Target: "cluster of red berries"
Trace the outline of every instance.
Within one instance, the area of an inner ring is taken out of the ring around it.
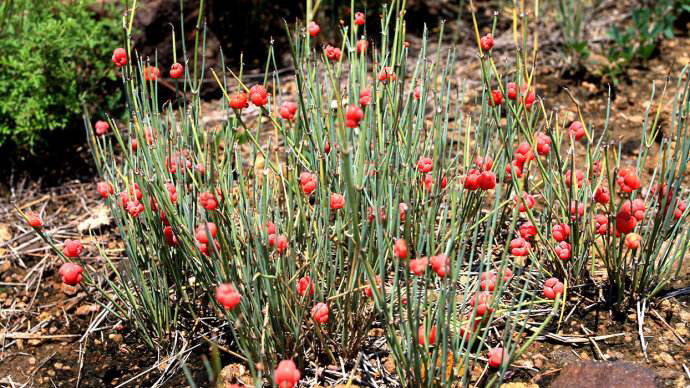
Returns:
[[[275,225],[271,222],[267,222],[266,227],[268,238],[268,245],[276,250],[278,254],[282,254],[286,252],[288,247],[288,238],[284,235],[277,235],[277,229]]]
[[[220,188],[216,188],[215,192],[211,191],[202,192],[199,197],[199,202],[203,208],[209,211],[214,211],[222,200],[223,196]]]
[[[340,48],[334,47],[330,45],[327,45],[324,49],[325,54],[328,59],[334,61],[339,61],[341,58],[341,52]]]
[[[496,272],[492,270],[488,272],[483,272],[480,276],[480,289],[488,292],[494,291],[498,281]],[[503,273],[503,285],[510,281],[513,276],[512,270],[510,268],[506,268]]]
[[[362,109],[357,105],[351,104],[346,108],[345,117],[345,125],[349,128],[354,128],[358,127],[360,122],[364,118],[364,113]],[[361,96],[360,101],[361,103]]]
[[[236,290],[232,284],[227,283],[219,285],[216,289],[216,301],[227,310],[233,310],[236,306],[240,304],[241,298],[240,293]]]
[[[208,256],[210,253],[209,246],[214,245],[216,251],[220,251],[220,243],[216,240],[217,232],[217,226],[211,222],[207,222],[209,223],[202,224],[198,226],[195,233],[196,243],[197,247],[201,253]]]
[[[305,276],[299,279],[297,283],[296,289],[299,295],[303,297],[305,296],[308,291],[310,295],[314,295],[315,290],[310,278],[307,274]]]
[[[493,165],[493,161],[491,157],[488,156],[483,158],[480,157],[475,160],[475,168],[471,168],[464,179],[464,188],[470,191],[474,191],[480,189],[485,191],[494,189],[496,185],[496,174],[491,169]]]
[[[318,183],[318,177],[314,174],[307,172],[302,172],[299,177],[299,181],[300,187],[305,195],[309,196],[316,190]]]

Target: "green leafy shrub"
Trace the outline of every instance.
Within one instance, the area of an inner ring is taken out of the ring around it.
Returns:
[[[613,26],[609,33],[612,41],[606,54],[610,63],[607,73],[613,81],[617,83],[617,78],[629,65],[634,60],[648,60],[653,55],[662,36],[669,39],[674,36],[673,25],[681,9],[676,6],[676,2],[672,0],[662,0],[645,7],[641,7],[632,11],[632,23],[627,29],[622,29],[618,26]]]
[[[57,2],[48,0],[28,0],[19,2],[6,1],[0,7],[0,93],[3,97],[0,101],[0,145],[11,142],[21,148],[32,149],[46,131],[58,130],[78,121],[83,109],[83,103],[98,103],[110,105],[111,95],[99,100],[99,95],[108,94],[108,82],[114,82],[115,74],[109,67],[109,57],[117,41],[117,23],[115,19],[99,18],[88,7],[88,1]]]

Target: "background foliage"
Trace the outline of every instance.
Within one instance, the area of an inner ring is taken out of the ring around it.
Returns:
[[[81,118],[83,103],[93,104],[98,103],[106,109],[116,100],[117,95],[108,93],[115,88],[108,86],[109,82],[115,82],[115,73],[111,70],[109,57],[118,39],[118,24],[115,18],[100,18],[89,6],[91,1],[77,1],[61,2],[49,0],[9,0],[0,4],[0,93],[3,97],[0,101],[0,144],[13,143],[20,148],[33,149],[44,132],[61,129]]]

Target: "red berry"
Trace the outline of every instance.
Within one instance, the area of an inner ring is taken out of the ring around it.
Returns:
[[[95,126],[96,134],[100,136],[106,134],[109,129],[109,124],[105,121],[100,120],[96,122],[94,126]]]
[[[408,255],[408,250],[406,242],[404,239],[396,239],[393,246],[393,253],[397,258],[402,259],[407,259]]]
[[[330,142],[328,141],[326,141],[324,145],[324,152],[325,154],[329,154],[331,150]]]
[[[536,132],[535,135],[535,140],[537,144],[536,148],[538,154],[543,156],[547,155],[550,151],[551,141],[550,137],[542,132]]]
[[[418,160],[417,164],[417,168],[420,173],[428,173],[432,170],[433,166],[433,161],[431,158],[427,157],[422,157]]]
[[[414,274],[414,275],[421,276],[425,273],[428,266],[428,260],[425,256],[421,258],[415,259],[410,260],[409,267],[410,265],[410,272]]]
[[[406,211],[408,210],[408,206],[406,203],[402,202],[399,205],[400,222],[403,223],[405,222],[406,216]]]
[[[239,110],[243,109],[247,107],[248,107],[247,96],[244,92],[237,92],[230,96],[229,103],[229,105],[232,109]]]
[[[293,120],[297,111],[298,107],[296,103],[289,101],[282,103],[282,104],[279,110],[280,115],[282,119],[289,120]]]
[[[418,342],[420,346],[425,346],[426,342],[426,328],[424,325],[420,325],[419,329],[418,330]],[[431,347],[435,344],[436,334],[436,326],[432,325],[429,331],[429,334],[428,343]]]
[[[343,208],[345,203],[345,199],[343,195],[336,193],[332,193],[330,197],[330,209],[333,210],[338,210]]]
[[[602,235],[606,235],[608,232],[608,219],[607,215],[603,214],[597,214],[594,219],[595,221],[595,228],[598,234]]]
[[[479,177],[478,181],[479,185],[482,190],[487,190],[494,189],[496,185],[496,177],[494,172],[490,171],[483,171]]]
[[[639,234],[635,233],[630,233],[626,235],[624,242],[627,248],[631,250],[639,249],[640,245],[641,237]]]
[[[43,221],[40,215],[34,211],[30,211],[26,213],[26,218],[29,225],[33,228],[39,228],[43,226]]]
[[[282,360],[278,365],[274,373],[274,383],[280,388],[292,388],[296,386],[301,377],[300,373],[295,364],[292,360]]]
[[[640,188],[641,184],[640,180],[634,167],[625,167],[620,169],[617,178],[617,182],[621,188],[624,192],[629,193]]]
[[[106,198],[114,193],[114,189],[112,184],[108,182],[98,182],[97,185],[97,191],[98,191],[102,198]]]
[[[218,206],[219,202],[218,198],[211,192],[207,191],[200,194],[199,198],[199,202],[203,208],[209,211],[214,211]]]
[[[428,175],[427,173],[424,179],[424,183],[426,190],[431,192],[433,188],[434,179],[433,175],[429,173]],[[447,177],[443,176],[441,180],[441,189],[445,188],[447,184]]]
[[[494,310],[490,307],[491,301],[491,294],[484,292],[477,292],[470,300],[470,306],[476,309],[476,316],[482,317],[486,314],[490,314]]]
[[[370,298],[373,297],[372,283],[369,283],[364,290],[365,295]],[[374,280],[375,286],[375,287],[381,291],[381,287],[382,283],[381,277],[377,275]]]
[[[318,179],[316,175],[308,172],[301,172],[299,179],[301,188],[305,195],[309,196],[316,188],[318,183]]]
[[[561,241],[560,243],[556,245],[554,249],[556,253],[557,256],[562,260],[566,260],[570,258],[571,252],[571,245],[565,241]]]
[[[563,223],[555,225],[554,226],[552,230],[552,235],[554,239],[558,242],[561,242],[565,240],[569,237],[570,233],[570,228],[567,224]]]
[[[516,160],[521,166],[530,161],[535,159],[534,153],[532,151],[528,142],[524,142],[520,143],[514,152],[514,156]]]
[[[326,55],[329,60],[335,61],[339,61],[341,57],[341,50],[332,46],[328,45],[324,50]]]
[[[268,97],[266,89],[261,85],[255,85],[250,88],[249,94],[249,98],[252,103],[257,106],[262,106],[266,105],[268,101]]]
[[[553,300],[559,295],[563,293],[564,287],[563,283],[558,280],[556,277],[547,279],[544,283],[543,292],[545,298]]]
[[[63,283],[72,286],[79,284],[82,279],[83,270],[81,266],[77,264],[69,262],[65,262],[60,268],[58,272],[62,279]]]
[[[528,221],[524,223],[519,227],[519,232],[520,236],[524,239],[528,239],[536,235],[537,231],[536,227],[530,222]]]
[[[371,99],[371,90],[369,89],[364,89],[360,91],[360,95],[359,102],[362,107],[366,106],[370,103]]]
[[[445,255],[441,254],[441,255],[432,256],[430,261],[432,269],[440,278],[444,278],[450,271],[450,263],[449,258]]]
[[[421,89],[418,85],[414,90],[414,96],[416,100],[420,100],[421,98]]]
[[[382,68],[378,75],[378,77],[379,81],[385,84],[389,81],[395,81],[396,79],[396,75],[392,67],[387,66]]]
[[[508,181],[512,180],[512,174],[514,173],[517,178],[521,178],[522,176],[522,164],[521,164],[516,160],[515,160],[509,164],[506,164],[506,169],[505,167],[506,174],[506,178]]]
[[[492,291],[495,289],[496,281],[496,276],[494,272],[490,272],[485,272],[481,274],[480,279],[480,289],[484,290],[485,291]]]
[[[488,361],[489,367],[494,368],[498,368],[503,362],[503,358],[507,355],[504,349],[500,347],[489,349],[488,354]]]
[[[513,197],[515,201],[519,206],[519,211],[521,212],[525,212],[529,209],[533,208],[536,202],[533,197],[529,194],[525,192],[523,192],[519,197],[519,199],[517,195]]]
[[[529,111],[531,108],[536,99],[536,96],[534,92],[532,91],[531,91],[526,95],[525,100],[525,105],[527,110]]]
[[[480,40],[480,44],[483,51],[489,51],[493,48],[494,44],[494,40],[491,33],[484,35]]]
[[[368,211],[369,222],[372,222],[374,219],[374,210],[370,207],[369,206]],[[379,213],[380,219],[383,222],[387,221],[386,220],[386,214],[383,209],[380,209]]]
[[[638,220],[636,221],[641,221],[644,219],[644,215],[646,210],[646,206],[645,201],[639,198],[636,198],[636,199],[632,201],[632,215]],[[627,202],[622,205],[626,207]]]
[[[134,218],[137,218],[145,209],[143,204],[137,200],[132,200],[128,202],[126,211]]]
[[[572,123],[571,124],[568,129],[570,136],[574,136],[576,141],[578,141],[586,135],[586,132],[584,127],[581,122],[577,121],[576,121]]]
[[[619,212],[616,216],[616,229],[617,233],[621,234],[626,234],[632,232],[636,226],[637,220],[631,213],[630,205],[626,210],[625,205],[621,207]],[[630,203],[626,202],[628,204]]]
[[[303,297],[306,293],[307,292],[309,292],[311,296],[312,295],[314,294],[314,288],[311,283],[310,278],[307,274],[299,280],[297,284],[297,291],[299,295]]]
[[[364,116],[362,109],[358,106],[352,104],[347,107],[345,115],[345,122],[346,126],[350,128],[354,128],[358,127],[360,122]]]
[[[177,245],[177,239],[171,227],[172,226],[165,226],[164,231],[163,229],[163,234],[167,244],[171,246],[173,246]]]
[[[360,26],[365,24],[365,17],[364,13],[360,12],[356,12],[354,18],[354,24]]]
[[[160,71],[157,67],[153,66],[147,66],[144,70],[144,76],[147,81],[156,81],[160,74]]]
[[[508,99],[515,101],[517,97],[517,88],[516,83],[512,82],[508,82],[506,90],[507,90],[507,95]]]
[[[575,171],[575,175],[577,182],[577,187],[580,188],[582,187],[584,177],[584,173],[581,170],[577,169]],[[571,187],[572,179],[572,172],[573,171],[569,170],[565,172],[565,182],[567,187],[569,188]]]
[[[595,190],[594,199],[597,203],[604,205],[606,205],[609,203],[610,199],[610,193],[607,187],[603,186],[600,186]]]
[[[479,180],[481,176],[481,173],[476,169],[470,169],[467,175],[464,179],[464,188],[468,190],[468,191],[472,191],[477,190],[480,186]]]
[[[70,258],[76,258],[80,256],[83,251],[83,246],[80,240],[73,240],[67,239],[69,240],[65,240],[63,248],[63,254]]]
[[[120,67],[124,66],[127,62],[127,54],[125,49],[123,48],[116,48],[113,53],[112,58],[113,63],[117,66],[115,67]]]
[[[285,253],[288,247],[288,241],[287,237],[283,235],[278,235],[280,236],[277,236],[275,244],[276,244],[276,251],[280,254],[281,254]]]
[[[268,236],[269,235],[275,235],[277,230],[276,225],[270,221],[266,223],[265,228]]]
[[[584,205],[583,203],[579,203],[575,201],[572,201],[570,205],[569,212],[570,210],[571,219],[575,220],[583,216],[584,214]]]
[[[175,63],[171,66],[170,73],[171,78],[176,79],[180,78],[184,73],[184,69],[182,65],[179,63]]]
[[[327,322],[329,318],[329,309],[327,304],[321,302],[312,307],[311,313],[312,319],[318,323],[322,324]]]
[[[197,240],[202,243],[208,243],[209,239],[209,233],[211,240],[217,236],[217,228],[215,224],[209,221],[208,223],[200,225],[197,227],[195,236]]]
[[[491,169],[493,165],[493,159],[489,156],[482,157],[478,156],[475,160],[474,162],[477,167],[480,171],[491,170]]]
[[[510,241],[510,251],[512,255],[520,257],[528,256],[531,247],[530,243],[526,240],[522,238],[516,238]]]
[[[241,296],[239,292],[234,288],[232,284],[227,283],[219,285],[216,289],[216,301],[227,310],[231,310],[235,308],[240,302]]]
[[[685,201],[679,200],[676,208],[674,211],[674,218],[675,220],[679,220],[682,216],[685,211],[687,206]]]
[[[492,100],[491,98],[492,105],[496,106],[497,105],[501,105],[503,101],[503,96],[500,90],[493,90],[491,93]]]
[[[168,192],[171,203],[176,204],[177,200],[177,195],[176,188],[174,184],[170,182],[166,182],[164,185],[165,185],[166,189]]]
[[[308,32],[311,37],[314,37],[318,35],[320,31],[320,27],[316,22],[312,21],[311,21],[308,26]]]

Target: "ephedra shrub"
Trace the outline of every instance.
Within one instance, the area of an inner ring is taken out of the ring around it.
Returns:
[[[382,10],[380,41],[367,36],[364,16],[353,16],[338,45],[321,45],[315,20],[288,31],[295,69],[294,77],[278,77],[270,48],[265,79],[250,85],[242,82],[242,71],[202,68],[183,47],[181,60],[169,72],[148,58],[139,58],[130,46],[116,49],[112,59],[122,79],[130,117],[124,129],[114,122],[86,123],[94,157],[102,179],[97,188],[111,208],[125,247],[127,260],[112,263],[104,250],[86,247],[107,261],[115,276],[104,278],[88,269],[82,273],[88,284],[99,290],[110,310],[133,326],[149,346],[157,348],[209,327],[224,333],[224,347],[249,368],[258,385],[265,378],[292,387],[311,363],[340,365],[341,358],[350,364],[364,349],[371,327],[382,327],[402,386],[468,385],[473,364],[488,359],[485,385],[499,384],[511,364],[559,313],[569,286],[592,281],[592,268],[606,267],[612,300],[629,302],[653,296],[669,281],[687,244],[685,203],[680,199],[681,174],[688,158],[687,127],[687,84],[674,95],[673,138],[663,141],[656,171],[644,184],[656,188],[644,194],[640,170],[659,130],[658,113],[643,129],[641,158],[629,165],[603,135],[597,140],[576,103],[579,120],[568,124],[557,112],[549,113],[537,92],[524,38],[516,49],[495,54],[491,34],[480,37],[476,23],[477,52],[482,71],[482,87],[472,91],[454,81],[455,50],[428,51],[426,35],[414,56],[406,42],[403,4],[395,2]],[[204,128],[198,89],[207,72],[223,91],[227,120],[218,128]],[[89,263],[80,243],[66,243],[63,250],[36,227],[65,260]],[[159,77],[170,77],[183,98],[162,102],[157,99]],[[498,69],[496,56],[513,55],[515,68]],[[287,81],[296,84],[296,95],[282,94]],[[574,161],[574,149],[584,146],[586,159]],[[76,266],[64,270],[74,280]]]

